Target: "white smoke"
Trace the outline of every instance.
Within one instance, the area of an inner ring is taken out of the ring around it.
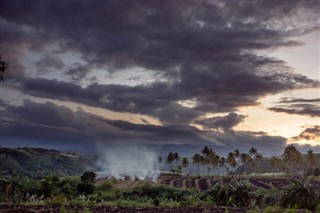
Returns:
[[[128,177],[133,180],[136,179],[140,179],[140,180],[148,178],[154,180],[156,180],[160,174],[160,167],[157,154],[153,151],[144,146],[140,145],[114,145],[103,148],[99,147],[100,151],[100,160],[98,164],[102,171],[99,174],[100,177],[114,177],[117,179],[122,179]]]

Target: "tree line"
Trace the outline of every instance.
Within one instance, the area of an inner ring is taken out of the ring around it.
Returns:
[[[261,172],[262,168],[260,168],[263,164],[263,159],[271,165],[273,174],[278,173],[282,173],[291,175],[300,174],[320,176],[320,165],[319,160],[313,150],[309,150],[304,156],[293,144],[287,146],[281,156],[273,156],[270,158],[264,158],[262,154],[258,152],[257,148],[252,147],[246,152],[241,153],[238,149],[228,153],[227,157],[219,156],[210,146],[205,146],[199,153],[195,153],[191,158],[183,157],[183,158],[176,152],[169,152],[165,158],[165,162],[169,167],[171,171],[186,174],[186,170],[194,164],[197,168],[197,173],[199,177],[201,175],[200,168],[205,168],[207,172],[202,175],[210,175],[214,176],[221,175],[226,171],[228,175],[256,174]],[[162,157],[159,157],[159,163],[164,163]]]

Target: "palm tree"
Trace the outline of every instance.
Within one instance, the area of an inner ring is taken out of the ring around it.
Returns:
[[[166,164],[167,162],[170,166],[171,170],[173,170],[172,165],[172,163],[175,159],[174,153],[170,152],[169,152],[166,158]]]
[[[187,167],[188,167],[190,163],[188,159],[189,158],[184,157],[186,158],[182,158],[181,164],[181,168],[182,167],[184,171],[183,170],[184,174]]]
[[[256,155],[257,153],[257,149],[255,147],[251,147],[249,150],[249,154],[252,156]]]
[[[238,172],[238,167],[240,164],[240,151],[236,149],[235,151],[234,149],[234,154],[236,162],[237,162],[235,172],[238,173],[239,171]]]
[[[246,153],[241,153],[240,156],[240,160],[242,164],[242,165],[246,165],[252,161],[252,159],[250,155]]]
[[[312,171],[312,175],[314,175],[314,173],[316,162],[316,158],[314,152],[313,154],[313,150],[308,150],[307,153],[307,161],[309,165],[310,167],[311,165]]]
[[[289,164],[289,173],[292,174],[293,172],[294,167],[295,167],[302,162],[302,156],[300,152],[298,151],[294,145],[288,145],[285,149],[283,154],[282,157],[285,163]]]
[[[210,164],[210,159],[209,159],[213,152],[213,150],[207,146],[206,146],[201,150],[202,158],[202,165],[205,165],[207,168],[207,172],[209,176]]]
[[[4,80],[3,75],[5,71],[9,68],[9,65],[4,61],[2,61],[1,57],[2,58],[0,54],[0,82],[1,81],[3,81]]]
[[[278,166],[278,158],[274,156],[273,156],[270,161],[270,163],[273,168],[273,177],[275,174],[275,170],[277,170]]]
[[[202,156],[198,153],[197,153],[193,155],[192,159],[192,163],[197,165],[198,171],[198,176],[200,176],[200,165],[202,162]]]
[[[178,166],[178,162],[180,159],[180,157],[178,153],[176,151],[175,153],[174,151],[173,156],[175,163],[176,169]]]
[[[253,160],[258,153],[256,148],[255,147],[251,147],[248,152],[250,155]],[[257,164],[256,162],[252,160],[251,163],[251,168],[253,172],[254,174],[255,172],[255,168]]]
[[[259,172],[261,160],[263,157],[263,155],[259,153],[258,152],[255,156],[255,158],[257,162],[257,168],[258,166],[257,171],[258,172]]]
[[[213,176],[215,173],[215,171],[218,166],[219,168],[220,156],[214,152],[212,152],[209,157],[210,163],[212,167],[213,171]]]
[[[219,160],[219,168],[226,168],[226,159],[223,157],[222,156]]]
[[[234,153],[232,152],[230,152],[227,157],[227,161],[226,159],[227,164],[229,164],[232,169],[233,167],[232,177],[234,172],[234,171],[237,165],[236,157]]]

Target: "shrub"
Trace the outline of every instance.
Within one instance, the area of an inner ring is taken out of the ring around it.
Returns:
[[[51,198],[46,201],[47,205],[59,206],[68,204],[68,202],[66,198],[63,194],[60,194],[56,196],[52,198]]]
[[[114,180],[112,179],[108,179],[110,180],[107,180],[96,188],[99,190],[106,191],[108,191],[112,189],[114,185]]]
[[[96,174],[94,172],[90,171],[86,171],[81,177],[81,180],[86,183],[94,183],[94,182],[96,178]]]
[[[236,206],[243,207],[248,207],[250,204],[250,195],[252,188],[251,189],[251,184],[247,181],[237,181],[233,183],[230,183],[227,188],[227,193],[229,204],[235,204]]]
[[[314,188],[316,187],[309,183],[310,178],[298,178],[284,190],[284,193],[281,199],[281,203],[284,207],[291,206],[295,206],[295,205],[299,208],[307,208],[309,209],[313,207],[315,199],[315,193]]]
[[[95,186],[93,184],[89,183],[82,182],[78,184],[76,188],[78,193],[81,194],[92,194],[94,192],[95,188]]]
[[[203,197],[207,197],[208,196],[212,197],[215,204],[219,206],[226,206],[227,204],[227,193],[225,184],[221,183],[223,182],[217,182],[219,183],[215,183],[213,187],[207,191]]]

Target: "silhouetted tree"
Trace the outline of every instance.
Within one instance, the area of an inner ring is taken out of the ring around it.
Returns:
[[[182,158],[181,165],[181,166],[183,169],[184,174],[187,167],[188,167],[190,162],[189,162],[188,158]]]
[[[227,155],[227,159],[226,161],[228,165],[232,168],[233,168],[232,173],[233,176],[234,172],[234,171],[237,165],[236,157],[234,153],[233,152],[229,152],[228,157]]]
[[[314,175],[314,172],[316,164],[316,157],[314,153],[313,154],[313,150],[308,150],[307,153],[307,160],[308,166],[310,166],[312,171],[312,175]]]
[[[90,171],[86,171],[81,177],[81,181],[83,181],[85,183],[94,183],[96,179],[96,174],[94,172]]]
[[[200,176],[200,167],[202,159],[202,156],[198,153],[197,153],[193,155],[192,159],[192,163],[196,165],[197,165],[198,171],[198,176]]]
[[[285,149],[283,154],[282,157],[285,163],[287,163],[289,166],[289,173],[292,174],[293,170],[298,164],[302,162],[302,156],[301,154],[294,145],[288,145]]]
[[[3,81],[4,79],[3,75],[4,75],[5,72],[9,67],[8,63],[7,63],[2,60],[1,54],[0,56],[0,81]]]
[[[240,156],[240,160],[243,166],[241,167],[245,169],[244,166],[249,165],[247,164],[251,163],[252,159],[250,155],[246,153],[241,153]],[[245,171],[240,171],[243,172]]]
[[[278,171],[279,173],[280,167],[281,169],[282,160],[274,156],[273,156],[270,161],[270,163],[273,168],[273,176],[276,170],[277,173]]]

